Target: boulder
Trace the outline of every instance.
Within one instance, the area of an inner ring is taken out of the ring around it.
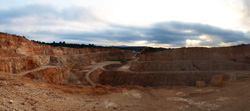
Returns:
[[[9,104],[13,104],[14,102],[15,101],[11,100],[10,99]]]
[[[196,87],[205,87],[206,85],[207,84],[203,81],[196,81]]]
[[[211,85],[214,86],[218,87],[222,86],[223,80],[223,76],[221,75],[216,75],[212,77],[211,81]]]

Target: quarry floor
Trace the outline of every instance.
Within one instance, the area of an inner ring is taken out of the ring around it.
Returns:
[[[246,79],[237,81],[224,82],[223,87],[217,87],[209,86],[200,88],[194,87],[183,87],[179,86],[173,87],[155,87],[125,86],[127,85],[114,87],[97,85],[98,86],[70,86],[54,85],[32,80],[19,75],[0,73],[0,110],[12,110],[22,111],[26,110],[28,111],[32,110],[36,111],[78,111],[76,110],[85,111],[250,111],[250,79]]]

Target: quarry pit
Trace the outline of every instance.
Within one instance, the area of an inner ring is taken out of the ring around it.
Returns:
[[[203,81],[209,85],[212,77],[219,74],[223,76],[223,80],[229,81],[242,79],[249,77],[250,65],[250,46],[246,45],[229,47],[205,48],[200,48],[196,47],[192,48],[185,48],[173,49],[155,52],[144,51],[138,56],[138,52],[127,50],[122,50],[114,48],[77,48],[55,47],[50,46],[33,42],[21,37],[9,34],[1,33],[1,53],[2,58],[0,60],[0,71],[9,73],[13,73],[27,77],[39,81],[43,81],[54,84],[89,85],[94,85],[98,84],[115,86],[120,85],[130,85],[149,86],[153,87],[158,86],[195,86],[197,81]]]
[[[0,109],[7,110],[64,110],[68,108],[68,110],[103,110],[107,111],[114,110],[138,111],[153,110],[163,111],[167,108],[172,111],[180,111],[184,110],[193,111],[221,111],[236,110],[247,111],[250,109],[249,105],[250,61],[250,45],[243,45],[227,47],[219,47],[211,48],[197,47],[170,49],[161,51],[146,51],[138,52],[130,50],[123,50],[116,48],[88,48],[78,48],[56,47],[51,46],[34,42],[22,37],[5,33],[0,33],[0,88],[2,97],[0,100]],[[212,80],[217,77],[218,80]],[[205,83],[203,85],[196,83]],[[231,105],[229,109],[228,105]]]

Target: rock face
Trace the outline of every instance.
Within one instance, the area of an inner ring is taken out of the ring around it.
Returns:
[[[196,87],[205,87],[206,85],[207,84],[203,81],[196,81]]]
[[[155,52],[142,52],[138,59],[130,63],[130,72],[123,72],[118,73],[114,72],[104,72],[102,77],[103,84],[115,85],[114,80],[118,84],[125,84],[157,86],[168,85],[190,85],[195,86],[197,81],[203,81],[206,83],[210,83],[213,76],[219,73],[223,74],[223,76],[227,77],[227,80],[235,80],[239,78],[238,75],[230,74],[233,72],[240,72],[244,73],[246,72],[250,72],[250,45],[242,45],[238,46],[227,47],[209,48],[183,48],[167,50]],[[218,78],[213,80],[214,84],[218,84],[215,86],[220,86],[223,79]],[[245,78],[250,76],[245,74],[243,74]],[[116,73],[117,75],[111,74]],[[197,84],[201,85],[200,82]],[[125,75],[124,73],[129,73]]]
[[[105,57],[109,56],[110,57],[104,59],[126,59],[126,57],[130,57],[129,53],[127,51],[121,50],[114,48],[73,48],[59,47],[55,47],[47,45],[37,43],[29,40],[23,37],[18,36],[5,33],[0,33],[0,52],[6,52],[4,53],[0,53],[1,54],[0,56],[3,57],[8,57],[25,56],[44,55],[52,55],[56,56],[65,55],[72,55],[85,54],[91,57],[95,58],[99,55],[100,57],[104,56]],[[93,53],[97,53],[97,52],[101,54],[96,55],[92,55]],[[123,57],[119,57],[122,55],[123,55]],[[125,55],[123,54],[128,53]],[[113,55],[116,54],[118,55]]]
[[[35,80],[44,81],[48,83],[57,84],[68,84],[70,79],[70,74],[69,70],[70,68],[69,66],[66,66],[62,67],[56,67],[48,68],[34,72],[29,73],[24,76],[27,77],[28,77]]]
[[[215,75],[219,73],[217,72],[143,72],[132,72],[112,71],[104,71],[100,76],[99,81],[104,85],[110,85],[114,86],[128,84],[126,85],[131,85],[150,86],[154,87],[157,86],[167,86],[165,85],[172,86],[194,86],[196,85],[196,81],[203,81],[207,83],[209,83],[213,75]]]
[[[18,73],[24,71],[33,69],[39,67],[39,66],[47,64],[48,60],[48,56],[21,56],[19,57],[8,57],[0,58],[0,71],[5,72]]]
[[[203,71],[207,71],[224,70],[250,70],[250,64],[246,63],[236,62],[231,61],[215,60],[178,60],[174,61],[137,61],[133,63],[130,69],[133,71],[199,71],[199,70]]]
[[[211,82],[212,87],[213,86],[218,86],[216,87],[222,86],[223,82],[223,76],[221,75],[216,75],[212,77]]]
[[[188,70],[186,71],[195,70],[203,70],[201,71],[207,70],[205,71],[214,70],[250,70],[250,54],[249,49],[250,51],[250,45],[244,45],[240,46],[229,47],[217,48],[185,48],[169,50],[156,52],[150,52],[142,53],[139,59],[139,61],[134,62],[131,67],[131,70],[136,71],[175,71]]]
[[[222,74],[225,80],[235,80],[241,78],[236,75],[231,73],[237,72],[241,73],[242,71],[243,76],[239,75],[239,76],[243,77],[248,77],[250,75],[244,72],[250,72],[250,45],[240,45],[242,46],[237,46],[217,48],[184,48],[176,49],[154,52],[142,52],[138,59],[130,63],[130,71],[126,72],[114,72],[106,71],[101,74],[100,78],[103,84],[116,85],[128,84],[130,85],[153,86],[175,85],[179,85],[204,86],[204,84],[200,82],[196,83],[196,81],[204,81],[206,83],[210,83],[215,86],[221,86],[223,79],[222,77],[216,76],[212,78],[213,76],[218,74],[218,73]]]
[[[150,52],[142,53],[139,60],[142,61],[170,61],[189,60],[224,60],[237,62],[248,63],[250,62],[250,53],[248,50],[250,49],[250,45],[242,45],[240,46],[225,47],[211,48],[184,48],[168,50],[164,51],[154,52]]]
[[[0,33],[0,71],[5,72],[21,74],[25,75],[33,79],[45,81],[49,83],[62,84],[68,84],[74,80],[76,81],[80,78],[74,78],[78,76],[71,71],[71,67],[78,65],[86,65],[91,64],[92,61],[98,62],[105,61],[122,60],[131,59],[132,55],[132,51],[126,50],[122,50],[114,48],[74,48],[58,47],[54,47],[47,45],[37,43],[29,40],[23,37],[9,34],[5,33]],[[48,67],[44,69],[43,67]],[[31,72],[26,72],[29,71]]]

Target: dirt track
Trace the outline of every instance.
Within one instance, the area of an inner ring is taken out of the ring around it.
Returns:
[[[105,70],[103,67],[110,64],[120,64],[120,62],[118,61],[105,61],[107,62],[96,63],[91,66],[92,68],[90,71],[89,70],[85,76],[86,80],[93,86],[97,85],[89,78],[89,76],[91,73],[99,68],[103,70]]]
[[[43,66],[30,70],[19,73],[18,74],[18,75],[22,75],[23,76],[29,73],[34,72],[45,69],[50,68],[57,67],[59,66]]]

